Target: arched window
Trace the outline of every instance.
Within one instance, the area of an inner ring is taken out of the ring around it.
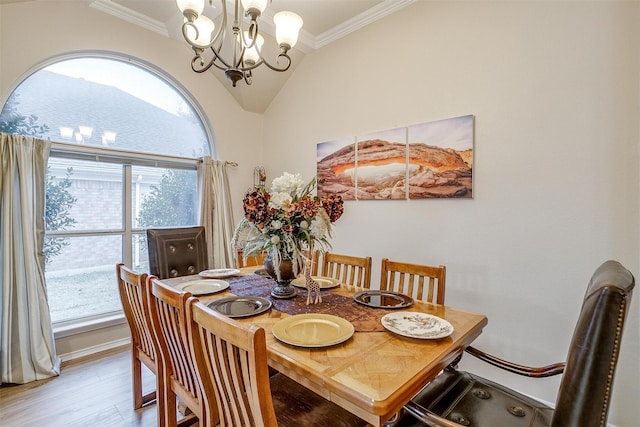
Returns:
[[[106,53],[79,53],[50,60],[34,69],[15,89],[7,100],[0,115],[0,131],[34,136],[53,141],[48,167],[46,194],[45,270],[52,321],[59,325],[118,313],[121,308],[116,286],[115,265],[121,261],[139,271],[148,272],[145,229],[149,227],[195,225],[197,221],[196,172],[198,158],[212,153],[212,133],[198,106],[178,83],[156,68],[137,60]]]

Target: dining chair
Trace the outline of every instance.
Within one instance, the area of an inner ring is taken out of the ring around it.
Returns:
[[[188,300],[187,311],[190,325],[189,336],[197,373],[203,386],[205,411],[219,415],[219,427],[278,427],[327,427],[350,427],[369,426],[366,422],[280,373],[269,377],[265,329],[255,324],[238,322],[211,309],[195,298]],[[214,427],[210,421],[205,427]]]
[[[359,257],[326,252],[323,257],[322,266],[322,276],[331,277],[338,280],[344,284],[366,288],[370,288],[371,281],[372,257]]]
[[[381,269],[380,290],[392,291],[404,294],[429,303],[444,304],[445,294],[446,266],[440,265],[439,267],[392,261],[384,257],[381,262]]]
[[[199,378],[196,373],[189,345],[186,309],[186,301],[192,296],[190,292],[180,291],[164,284],[154,276],[149,276],[146,282],[148,297],[148,304],[155,345],[159,355],[159,368],[162,385],[158,387],[158,400],[161,404],[163,412],[158,415],[163,418],[166,426],[171,427],[178,425],[189,425],[197,421],[201,425],[207,425],[208,420],[202,404],[202,388]],[[177,398],[193,412],[178,422],[177,405]],[[217,422],[216,414],[212,412],[212,426]]]
[[[457,370],[455,364],[448,367],[444,372],[428,385],[404,407],[405,413],[394,426],[439,426],[450,427],[464,425],[483,427],[507,426],[514,427],[577,427],[606,426],[615,371],[619,353],[623,328],[635,281],[631,273],[618,262],[609,260],[603,263],[594,273],[587,288],[570,345],[566,362],[536,368],[519,365],[498,358],[471,347],[467,347],[467,352],[492,365],[512,373],[537,378],[563,374],[556,400],[555,409],[507,387],[471,373]]]
[[[237,249],[237,260],[238,268],[248,267],[255,266],[260,266],[264,265],[264,260],[268,254],[265,252],[261,253],[260,255],[250,256],[245,257],[242,249]]]
[[[204,226],[195,226],[193,227],[167,228],[151,228],[146,230],[150,270],[150,274],[162,279],[197,274],[201,271],[208,269],[206,236]]]
[[[156,399],[156,391],[151,392],[143,395],[142,379],[143,375],[143,364],[157,376],[158,372],[156,359],[157,355],[154,347],[150,320],[146,306],[147,297],[145,284],[147,277],[146,273],[139,274],[129,269],[124,264],[120,263],[116,265],[118,288],[123,310],[130,330],[131,338],[132,380],[133,402],[134,409],[138,409]]]

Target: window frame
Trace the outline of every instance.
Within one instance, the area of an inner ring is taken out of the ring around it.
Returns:
[[[116,163],[123,165],[123,189],[122,196],[123,222],[120,230],[86,230],[78,231],[70,230],[45,232],[45,237],[69,237],[118,235],[122,236],[122,259],[125,264],[131,265],[133,257],[131,244],[133,235],[143,232],[144,228],[133,228],[131,186],[132,182],[131,169],[135,166],[150,166],[176,169],[197,170],[199,159],[193,158],[130,151],[52,141],[49,157]],[[141,59],[122,53],[104,50],[79,50],[52,56],[34,65],[21,75],[0,100],[2,109],[9,98],[21,84],[31,76],[49,66],[59,62],[74,59],[89,58],[115,60],[141,68],[162,80],[178,92],[191,107],[200,121],[206,137],[211,158],[218,158],[216,139],[210,122],[204,113],[202,107],[180,82],[157,66]],[[122,324],[126,322],[123,311],[119,310],[80,318],[57,322],[52,324],[55,338],[65,337],[106,327]]]

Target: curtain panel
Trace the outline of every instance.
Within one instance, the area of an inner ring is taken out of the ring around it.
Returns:
[[[228,161],[212,160],[208,155],[198,164],[198,180],[200,207],[200,224],[204,226],[207,240],[208,260],[209,268],[232,268],[235,264],[235,255],[230,244],[235,226],[233,218],[231,195],[227,171]]]
[[[47,297],[44,273],[44,254],[43,250],[44,232],[45,182],[50,142],[30,137],[0,133],[0,286],[0,383],[24,383],[60,375],[60,360],[56,355]]]

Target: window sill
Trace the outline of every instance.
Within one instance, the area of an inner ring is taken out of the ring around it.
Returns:
[[[53,324],[54,339],[71,336],[79,334],[126,323],[126,319],[123,313],[114,313],[110,314],[80,319]]]

